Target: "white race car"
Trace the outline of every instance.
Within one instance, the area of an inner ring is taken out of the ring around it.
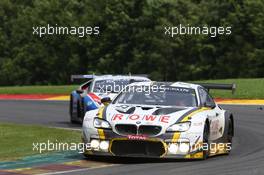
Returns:
[[[125,87],[111,102],[109,98],[101,99],[106,105],[96,110],[88,111],[85,116],[83,124],[83,133],[82,138],[84,143],[88,146],[84,154],[85,156],[96,155],[106,155],[113,156],[174,158],[197,159],[205,159],[210,156],[221,154],[227,154],[231,151],[232,138],[234,134],[234,120],[232,114],[218,106],[208,92],[209,89],[230,89],[234,90],[234,84],[204,84],[202,85],[179,82],[174,83],[154,82],[136,82]],[[110,104],[106,104],[107,100]]]

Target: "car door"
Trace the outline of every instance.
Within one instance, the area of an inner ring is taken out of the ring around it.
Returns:
[[[201,87],[197,90],[199,91],[201,106],[210,108],[206,113],[207,116],[209,120],[210,126],[210,134],[209,139],[211,140],[215,140],[221,137],[223,133],[223,129],[224,123],[222,111],[215,103],[213,99],[208,92],[208,91]]]

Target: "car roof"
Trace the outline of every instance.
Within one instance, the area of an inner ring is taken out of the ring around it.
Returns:
[[[107,80],[109,79],[114,80],[125,79],[129,79],[127,80],[133,79],[145,81],[150,81],[150,79],[146,77],[139,76],[121,75],[104,75],[100,76],[96,76],[94,79],[95,81],[102,80]]]
[[[182,82],[162,82],[151,81],[147,82],[135,82],[129,85],[130,86],[151,86],[155,85],[160,86],[162,85],[174,87],[179,87],[186,88],[197,89],[197,88],[201,86],[199,85],[190,83]]]

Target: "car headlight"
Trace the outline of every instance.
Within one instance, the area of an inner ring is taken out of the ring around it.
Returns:
[[[186,131],[190,128],[191,122],[181,122],[183,123],[178,123],[174,124],[167,128],[167,131],[170,132],[174,132],[178,131],[181,132]]]
[[[102,119],[98,118],[94,118],[94,122],[93,123],[95,128],[110,129],[111,128],[110,124],[106,121]]]

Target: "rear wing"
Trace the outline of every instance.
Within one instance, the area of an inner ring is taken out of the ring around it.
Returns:
[[[232,83],[233,84],[224,84],[208,83],[195,83],[197,84],[204,87],[205,88],[209,91],[211,89],[226,90],[231,90],[232,92],[233,95],[236,89],[236,84]]]
[[[77,79],[88,79],[88,80],[92,79],[96,77],[96,75],[71,75],[71,82],[72,82]]]
[[[93,75],[95,74],[89,75],[71,75],[71,82],[72,82],[77,79],[86,79],[90,80],[95,78],[99,76],[136,76],[148,78],[148,75],[146,74],[132,74],[130,73],[126,75]]]

